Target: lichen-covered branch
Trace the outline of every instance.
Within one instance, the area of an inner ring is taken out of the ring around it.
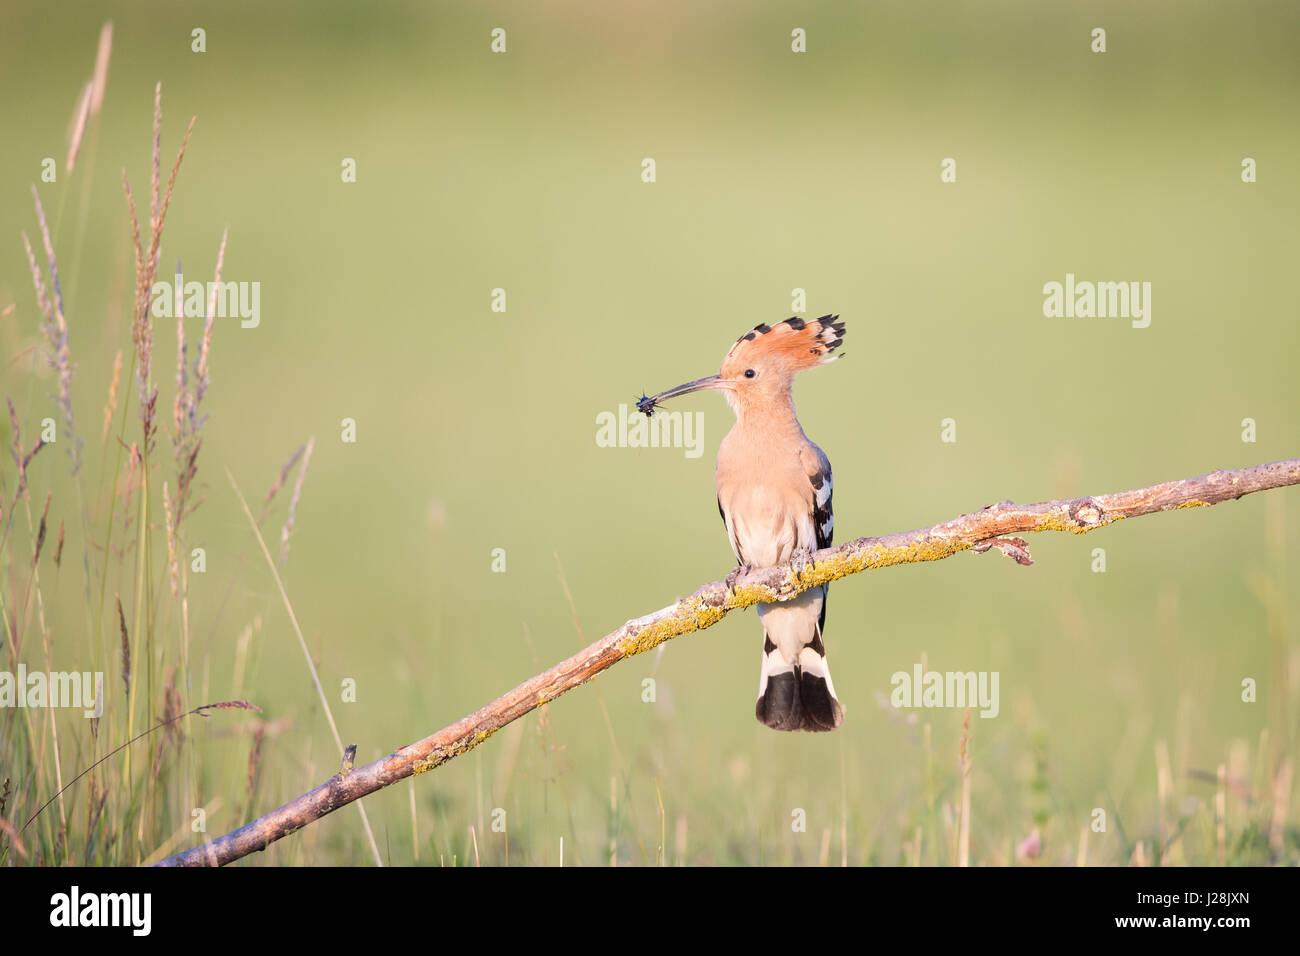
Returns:
[[[573,656],[525,682],[484,707],[437,732],[364,767],[346,768],[316,789],[226,835],[162,861],[159,865],[221,865],[255,852],[343,806],[409,776],[431,770],[479,745],[503,726],[586,681],[626,657],[649,650],[671,638],[712,626],[728,613],[757,603],[787,600],[810,587],[866,570],[946,558],[968,549],[981,551],[996,547],[1021,564],[1031,564],[1025,541],[1011,536],[1052,530],[1083,534],[1122,519],[1176,509],[1209,506],[1258,491],[1300,484],[1300,458],[1169,482],[1130,491],[1024,505],[1003,502],[931,527],[880,537],[862,538],[815,553],[811,566],[756,569],[738,575],[733,591],[722,581],[711,582],[671,606],[630,621]]]

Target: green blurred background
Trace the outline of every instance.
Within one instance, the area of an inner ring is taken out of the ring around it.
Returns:
[[[344,737],[367,762],[447,724],[620,624],[724,575],[733,562],[712,492],[713,455],[733,416],[715,394],[676,404],[704,414],[704,450],[597,448],[595,418],[642,393],[711,373],[741,331],[791,315],[791,290],[807,289],[807,315],[841,314],[848,360],[800,378],[795,394],[804,428],[834,462],[837,539],[924,527],[1007,497],[1019,502],[1108,491],[1300,455],[1296,249],[1300,9],[1289,3],[1131,5],[744,3],[168,3],[6,3],[0,15],[0,310],[1,383],[30,430],[55,408],[20,230],[39,240],[28,184],[37,183],[55,235],[71,337],[77,429],[88,436],[82,486],[97,529],[107,512],[99,428],[116,349],[129,350],[133,264],[121,171],[146,195],[154,83],[163,82],[163,163],[198,115],[163,237],[163,278],[179,258],[189,279],[209,279],[223,227],[231,229],[224,278],[262,283],[260,328],[218,319],[198,476],[205,502],[189,520],[185,546],[207,549],[207,574],[190,575],[191,705],[238,694],[260,704],[269,723],[252,800],[243,797],[250,742],[239,714],[188,724],[201,801],[224,797],[207,831],[218,835],[320,783],[339,758],[283,606],[224,473],[259,501],[294,448],[317,437],[283,575]],[[1281,851],[1268,835],[1278,773],[1295,763],[1300,698],[1294,570],[1300,557],[1300,498],[1288,489],[1201,511],[1126,522],[1085,539],[1036,537],[1033,568],[975,555],[854,577],[832,587],[825,643],[847,720],[834,735],[777,735],[753,720],[762,633],[751,611],[619,666],[441,769],[366,799],[382,856],[393,863],[505,863],[567,863],[950,862],[954,857],[961,710],[892,713],[879,703],[897,669],[999,671],[1001,715],[971,721],[971,862],[1001,865],[1037,826],[1043,863],[1073,863],[1093,807],[1107,809],[1108,832],[1089,834],[1089,862],[1189,862],[1297,860],[1297,834],[1287,817]],[[44,452],[32,465],[33,499],[69,525],[68,561],[41,572],[56,664],[88,667],[87,600],[104,560],[83,537],[65,455]],[[1153,283],[1153,321],[1044,318],[1042,288],[1065,277]],[[250,862],[342,864],[371,862],[357,811],[349,807]],[[107,98],[73,173],[63,170],[69,121],[105,19],[115,22]],[[171,409],[175,325],[159,320],[155,360],[163,407]],[[1228,856],[1216,851],[1213,775],[1229,766]],[[84,722],[66,718],[64,778],[86,762]],[[135,561],[109,562],[109,586],[131,611]],[[180,793],[165,793],[160,833],[190,819]],[[254,626],[243,683],[234,686],[238,636]],[[282,491],[265,529],[275,547],[288,496]],[[26,580],[22,560],[4,553],[8,590]],[[176,663],[175,613],[158,664]],[[1172,789],[1158,786],[1159,750],[1170,753]],[[58,157],[58,183],[39,182],[43,157]],[[507,30],[507,54],[489,52],[492,28]],[[1107,53],[1089,52],[1093,27],[1107,29]],[[791,53],[792,28],[807,30],[808,53]],[[957,159],[957,183],[939,182],[944,157]],[[172,474],[164,431],[156,483]],[[1258,183],[1240,181],[1245,156],[1258,160]],[[342,158],[356,158],[357,183],[341,183]],[[341,419],[357,420],[357,443],[340,441]],[[657,183],[641,182],[642,158],[657,160]],[[1258,703],[1240,701],[1245,677],[1258,681]],[[507,810],[508,836],[490,829],[496,807]],[[192,28],[205,28],[207,52],[191,53]],[[956,420],[957,442],[940,442],[942,419]],[[492,573],[492,549],[506,549],[507,572]],[[356,703],[339,700],[343,679],[356,679]],[[642,680],[654,676],[658,702],[642,702]],[[489,308],[496,287],[508,290],[505,314]],[[807,833],[791,832],[793,809],[806,810]]]

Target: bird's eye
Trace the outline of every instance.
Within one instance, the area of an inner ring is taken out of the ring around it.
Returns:
[[[751,379],[755,377],[757,373],[754,369],[747,369],[744,373],[744,377]]]

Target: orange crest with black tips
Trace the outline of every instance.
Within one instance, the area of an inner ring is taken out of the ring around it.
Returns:
[[[779,363],[791,374],[836,360],[842,355],[833,354],[843,341],[846,326],[837,315],[827,315],[819,318],[807,320],[793,317],[771,326],[760,324],[737,340],[724,360],[721,371],[723,376],[730,379],[743,375],[744,369],[755,364]]]

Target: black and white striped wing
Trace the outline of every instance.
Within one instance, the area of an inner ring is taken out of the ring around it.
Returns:
[[[823,452],[812,444],[803,457],[804,466],[808,474],[813,494],[813,527],[815,539],[815,549],[819,550],[832,546],[834,522],[832,500],[832,475],[830,463]]]
[[[811,477],[814,493],[814,503],[813,520],[816,539],[816,546],[818,550],[830,547],[833,541],[834,520],[832,502],[832,475],[828,464],[826,470]]]
[[[833,504],[833,483],[830,462],[818,446],[812,445],[809,454],[803,458],[813,492],[813,513],[812,518],[816,551],[832,546],[834,527]],[[825,624],[828,587],[823,585],[823,600],[818,622],[818,639],[815,646],[821,648],[820,636]]]

